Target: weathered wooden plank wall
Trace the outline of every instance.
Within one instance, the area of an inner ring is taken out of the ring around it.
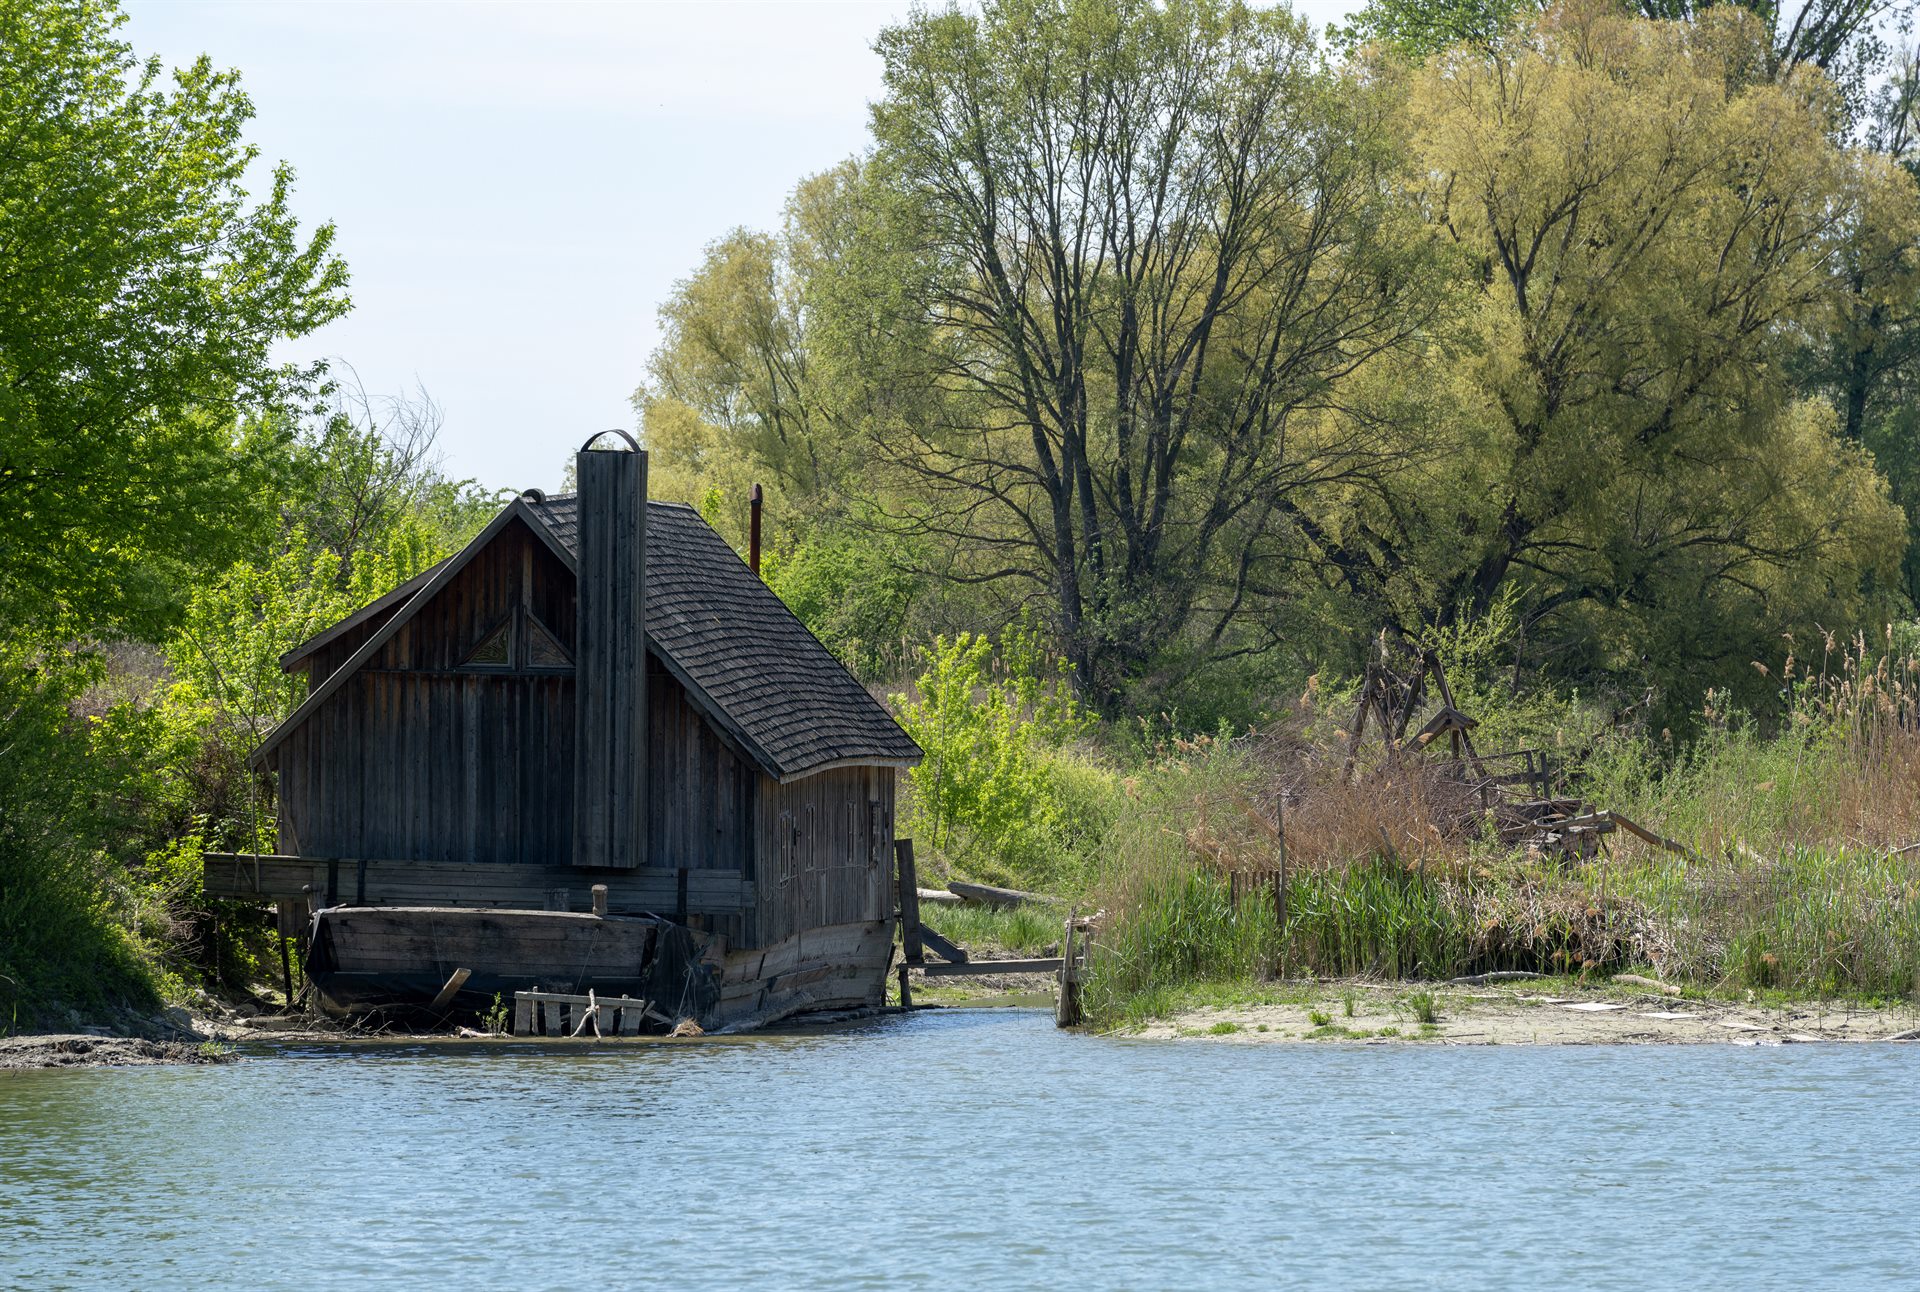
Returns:
[[[786,785],[761,777],[754,819],[755,850],[754,869],[759,896],[750,936],[752,945],[770,946],[806,929],[887,919],[890,910],[889,885],[895,774],[892,768],[857,767],[828,770]]]
[[[656,659],[649,664],[650,763],[654,771],[648,786],[649,856],[658,863],[685,867],[743,869],[751,865],[749,829],[758,770],[743,760],[694,707],[681,686]]]
[[[565,650],[573,651],[575,627],[570,595],[571,573],[530,530],[512,523],[275,752],[280,776],[281,849],[312,856],[373,856],[531,864],[563,864],[571,857],[574,690],[571,670],[462,669],[475,646],[528,605]]]

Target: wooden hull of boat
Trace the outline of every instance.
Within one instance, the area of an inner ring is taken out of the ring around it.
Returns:
[[[420,1005],[432,1001],[460,968],[470,972],[457,997],[461,1007],[531,989],[623,996],[644,986],[661,922],[647,917],[601,917],[582,913],[439,907],[332,907],[316,913],[308,969],[317,987],[337,1006]]]
[[[724,954],[720,1001],[715,1011],[717,1027],[727,1031],[745,1031],[808,1012],[878,1007],[884,1003],[887,971],[894,951],[891,921],[877,921],[834,925],[802,932],[770,947]]]
[[[651,917],[596,916],[584,913],[444,907],[330,907],[315,914],[308,973],[327,1002],[339,1009],[425,1007],[461,968],[469,975],[445,1010],[484,1010],[497,994],[510,1003],[514,992],[526,990],[650,998],[656,958],[678,938],[700,959],[694,972],[709,976],[696,1016],[704,1030],[745,1031],[809,1012],[877,1007],[883,1002],[893,946],[890,921],[841,924],[802,932],[770,947],[730,951],[718,940]],[[661,1008],[676,1013],[675,1001],[661,1000]]]

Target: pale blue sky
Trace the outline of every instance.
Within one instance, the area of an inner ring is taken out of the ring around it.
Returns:
[[[202,53],[239,70],[258,111],[250,136],[269,160],[287,159],[298,171],[296,207],[308,225],[332,219],[353,276],[354,312],[298,346],[297,355],[343,358],[376,396],[422,385],[446,412],[441,442],[449,471],[498,487],[555,487],[570,451],[592,431],[633,423],[629,401],[657,335],[654,307],[697,265],[703,246],[734,226],[771,227],[793,182],[864,147],[868,103],[880,90],[872,38],[911,7],[893,2],[648,4],[388,3],[129,0],[125,36],[138,51],[181,64]],[[1303,9],[1321,25],[1350,6],[1342,0],[1308,0]]]

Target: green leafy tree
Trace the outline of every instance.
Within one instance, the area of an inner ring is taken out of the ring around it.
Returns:
[[[1540,10],[1537,0],[1369,0],[1344,23],[1331,29],[1335,38],[1351,49],[1374,43],[1385,45],[1400,54],[1419,60],[1460,43],[1488,48],[1524,19]]]
[[[249,203],[244,178],[256,152],[241,136],[252,109],[235,73],[216,71],[206,59],[166,77],[158,60],[140,60],[114,33],[123,20],[112,5],[91,0],[7,0],[0,4],[0,272],[0,551],[0,612],[13,627],[38,622],[66,631],[157,631],[183,572],[228,560],[256,520],[255,493],[281,445],[260,423],[242,427],[238,410],[279,405],[312,385],[316,371],[283,369],[269,357],[274,342],[309,333],[347,309],[345,265],[331,253],[332,226],[302,237],[291,209],[291,170],[275,168],[263,199]]]
[[[1432,317],[1428,240],[1405,196],[1403,161],[1390,134],[1392,86],[1340,77],[1324,65],[1304,24],[1285,10],[1194,0],[1008,0],[978,12],[924,12],[880,37],[887,89],[874,111],[872,249],[852,264],[868,306],[828,335],[884,338],[886,385],[940,392],[907,416],[862,419],[872,451],[897,471],[906,528],[972,559],[947,575],[993,584],[1000,601],[1040,595],[1079,684],[1104,708],[1151,670],[1272,650],[1285,638],[1276,611],[1299,499],[1310,492],[1371,482],[1401,466],[1406,440],[1389,445],[1370,422],[1339,416],[1339,383],[1374,357],[1412,342]]]
[[[1825,79],[1812,73],[1778,83],[1744,77],[1765,34],[1736,12],[1690,24],[1647,22],[1588,7],[1549,14],[1529,39],[1487,51],[1458,47],[1418,72],[1408,105],[1422,162],[1421,199],[1479,277],[1480,288],[1451,338],[1394,381],[1428,390],[1455,437],[1455,450],[1413,490],[1328,514],[1321,527],[1330,560],[1361,590],[1398,586],[1389,600],[1404,623],[1484,617],[1509,586],[1518,587],[1529,648],[1566,673],[1656,674],[1696,695],[1701,673],[1737,684],[1772,635],[1791,627],[1872,618],[1902,549],[1902,522],[1870,460],[1838,434],[1831,406],[1799,397],[1788,371],[1799,339],[1830,324],[1845,297],[1835,269],[1863,232],[1909,242],[1918,227],[1912,179],[1879,157],[1832,143],[1833,102]]]
[[[909,560],[903,560],[869,537],[847,533],[817,537],[770,551],[764,556],[762,569],[769,586],[826,646],[857,674],[865,678],[892,679],[900,674],[888,671],[903,662],[903,644],[913,599],[921,584]]]

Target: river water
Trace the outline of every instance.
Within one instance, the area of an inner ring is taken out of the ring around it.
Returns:
[[[1920,1046],[1494,1048],[1145,1042],[1060,1033],[1040,1010],[939,1010],[798,1036],[577,1048],[433,1044],[294,1049],[227,1066],[0,1073],[0,1288],[61,1288],[854,1288],[1541,1287],[1904,1287],[1920,1282]]]

